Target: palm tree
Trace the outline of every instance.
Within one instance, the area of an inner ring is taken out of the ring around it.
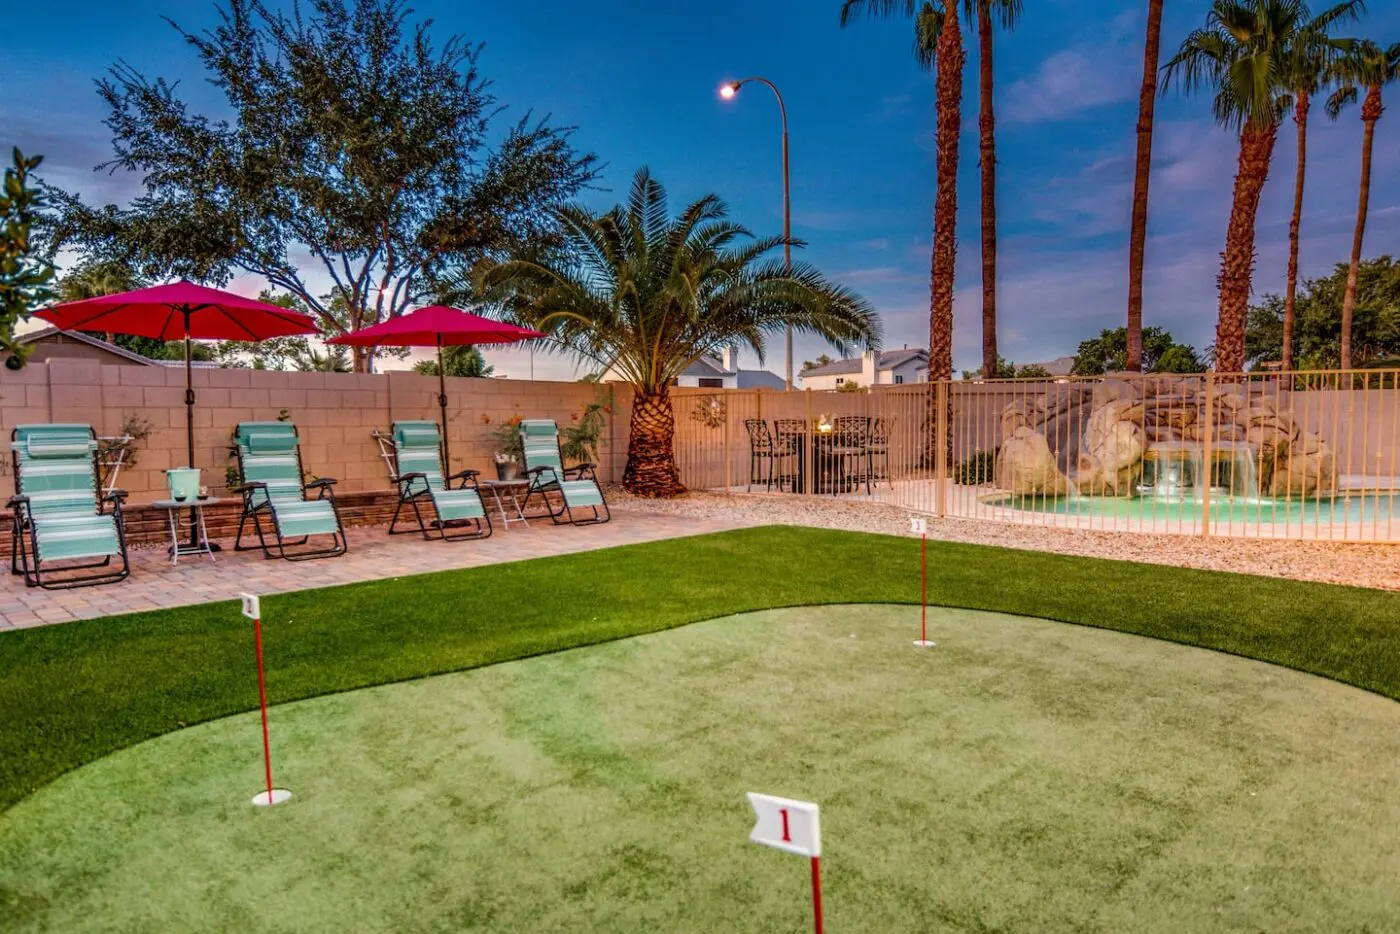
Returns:
[[[915,0],[843,0],[840,20],[844,27],[862,14],[874,17],[909,16],[915,20],[914,50],[917,62],[926,70],[936,65],[936,189],[930,287],[930,382],[952,379],[952,337],[956,239],[958,149],[961,120],[962,73],[965,59],[956,3],[919,2]]]
[[[1352,324],[1356,298],[1358,274],[1368,209],[1372,155],[1375,126],[1383,111],[1382,86],[1400,79],[1400,42],[1385,49],[1372,41],[1357,42],[1336,65],[1336,75],[1343,84],[1328,100],[1327,111],[1334,120],[1347,105],[1357,100],[1359,87],[1365,86],[1366,92],[1360,111],[1363,128],[1359,201],[1346,287],[1343,300],[1341,328],[1341,369],[1350,369],[1352,364]]]
[[[969,18],[975,16],[978,24],[979,62],[979,158],[981,177],[981,208],[983,373],[996,373],[999,359],[997,347],[996,314],[996,277],[997,255],[995,123],[993,93],[993,15],[1002,28],[1011,30],[1022,11],[1022,0],[965,0],[965,9]]]
[[[1295,125],[1297,129],[1297,152],[1293,209],[1289,231],[1289,251],[1284,308],[1282,348],[1282,370],[1293,370],[1293,339],[1302,211],[1305,182],[1308,119],[1312,97],[1319,92],[1338,53],[1348,47],[1350,41],[1330,38],[1325,30],[1305,29],[1294,42],[1286,59],[1284,82],[1291,100]],[[1360,9],[1360,0],[1349,5],[1353,14]]]
[[[634,394],[624,488],[642,496],[673,496],[684,492],[673,454],[674,417],[669,389],[689,365],[734,343],[744,343],[762,359],[766,338],[789,328],[824,338],[843,352],[857,345],[876,348],[881,334],[878,318],[865,299],[829,281],[807,264],[786,265],[763,257],[785,241],[780,237],[754,239],[746,228],[729,220],[726,204],[714,194],[697,199],[672,219],[663,186],[644,167],[635,174],[627,201],[600,215],[575,204],[554,212],[563,240],[563,249],[527,250],[510,259],[482,261],[473,273],[478,293],[526,324],[549,333],[559,347],[633,385]]]
[[[494,367],[486,363],[484,356],[478,347],[467,345],[443,347],[443,363],[448,377],[489,378],[494,374]],[[438,376],[438,362],[435,358],[417,362],[413,368],[418,374]]]
[[[1206,88],[1215,89],[1214,112],[1217,122],[1239,133],[1239,157],[1219,282],[1219,307],[1215,347],[1215,365],[1218,372],[1242,372],[1245,362],[1244,339],[1255,254],[1255,225],[1261,193],[1267,179],[1286,93],[1289,55],[1295,44],[1311,32],[1327,32],[1333,23],[1354,13],[1356,2],[1341,3],[1313,19],[1302,0],[1214,0],[1205,27],[1190,34],[1166,68],[1165,88],[1177,77],[1188,94]]]
[[[1130,240],[1126,370],[1134,372],[1142,371],[1142,308],[1148,198],[1155,100],[1157,92],[1157,81],[1163,0],[1149,0],[1149,7],[1145,42],[1143,78],[1140,91],[1135,174]]]

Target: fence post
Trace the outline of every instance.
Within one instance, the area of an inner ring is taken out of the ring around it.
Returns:
[[[719,398],[723,407],[723,449],[724,467],[723,474],[725,491],[726,495],[732,495],[732,480],[730,436],[730,413],[729,398],[722,389]]]
[[[1202,492],[1201,535],[1207,537],[1211,535],[1210,525],[1211,485],[1214,464],[1213,449],[1213,440],[1215,417],[1215,373],[1208,370],[1205,375],[1205,427],[1202,439],[1203,465],[1204,478],[1196,478]]]
[[[804,401],[804,430],[802,436],[805,449],[804,456],[806,468],[802,473],[803,494],[811,495],[816,491],[815,478],[816,465],[815,460],[815,431],[812,420],[811,403],[811,390],[809,386],[803,389]]]
[[[936,447],[935,474],[935,513],[940,518],[946,517],[947,508],[947,495],[949,440],[949,383],[945,380],[939,380],[936,390],[936,420],[935,443]]]

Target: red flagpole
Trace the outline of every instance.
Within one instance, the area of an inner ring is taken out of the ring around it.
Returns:
[[[816,934],[823,934],[824,930],[823,910],[822,905],[820,873],[820,860],[819,856],[812,856],[811,861],[811,871],[815,930]]]
[[[927,534],[923,533],[921,540],[921,642],[927,642],[926,624],[927,602],[927,560],[926,556]]]
[[[262,645],[260,626],[260,618],[255,618],[254,623],[255,644],[257,661],[262,725],[262,733],[264,746],[267,793],[269,806],[273,803],[273,783],[268,725],[267,704]]]

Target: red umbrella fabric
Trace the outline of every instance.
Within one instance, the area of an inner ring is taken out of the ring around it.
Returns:
[[[331,344],[365,346],[434,346],[438,347],[439,399],[441,414],[444,477],[451,475],[447,434],[447,403],[442,352],[442,346],[453,346],[506,343],[545,337],[543,333],[496,320],[448,306],[427,306],[369,327],[331,338],[326,342]]]
[[[516,342],[546,336],[542,333],[447,306],[428,306],[363,329],[329,339],[327,343],[364,346],[450,346]]]
[[[35,316],[63,329],[99,331],[185,342],[188,466],[194,466],[193,393],[190,339],[257,341],[274,337],[320,333],[314,321],[307,315],[267,303],[185,281],[58,304],[37,312]]]
[[[175,283],[58,304],[38,312],[36,316],[64,329],[102,331],[168,340],[197,339],[256,341],[275,337],[319,333],[314,320],[302,313],[216,289],[182,281]]]

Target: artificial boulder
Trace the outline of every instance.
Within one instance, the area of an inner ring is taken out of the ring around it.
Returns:
[[[997,486],[1021,495],[1065,495],[1071,490],[1069,480],[1060,470],[1044,436],[1029,427],[1016,427],[1010,438],[1005,440],[997,454],[995,469],[995,481]]]

